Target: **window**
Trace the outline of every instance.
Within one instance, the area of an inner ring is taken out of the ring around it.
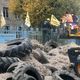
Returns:
[[[8,7],[3,7],[3,15],[4,17],[8,17]]]
[[[20,19],[20,15],[15,14],[15,17],[18,21]]]
[[[22,27],[18,27],[18,30],[21,31],[22,29]]]
[[[5,26],[4,29],[4,33],[9,33],[10,27],[11,26]]]
[[[10,30],[10,26],[5,26],[5,30]]]

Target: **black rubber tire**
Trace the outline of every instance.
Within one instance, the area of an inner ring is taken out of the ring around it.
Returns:
[[[35,78],[26,74],[24,74],[17,80],[37,80]],[[14,80],[12,78],[9,80]],[[7,78],[7,80],[8,80],[8,79]]]
[[[77,62],[75,64],[74,69],[78,77],[79,76],[80,78],[80,55],[78,55],[77,60]]]
[[[56,80],[79,80],[79,79],[74,73],[70,72],[69,72],[66,70],[57,70],[59,71],[55,71],[53,74],[53,78]]]
[[[19,62],[20,60],[18,58],[10,57],[12,58],[6,57],[0,57],[0,73],[5,72],[6,72],[8,68],[11,64],[15,62]]]
[[[20,39],[15,39],[5,43],[9,46],[12,45],[17,45],[21,44],[24,39],[22,39],[18,38]]]
[[[0,51],[0,57],[17,57],[18,53],[18,47],[15,45],[11,45],[13,46],[10,46],[6,49],[2,50],[4,51]]]
[[[18,49],[17,45],[12,45],[14,46],[10,46],[7,50],[6,48],[5,53],[3,57],[17,57],[18,53]]]
[[[23,43],[25,42],[26,46],[25,44],[25,49],[27,49],[30,54],[32,51],[32,45],[31,40],[26,38]]]
[[[15,46],[11,48],[11,55],[9,56],[13,57],[17,57],[22,56],[20,55],[22,51],[23,53],[24,51],[23,47],[24,47],[21,41],[21,44],[17,45],[15,45]]]
[[[18,62],[16,62],[12,64],[8,67],[7,72],[13,72],[18,65]]]
[[[12,77],[8,78],[5,80],[12,80]]]
[[[27,55],[28,54],[32,53],[32,45],[28,43],[24,42],[22,43],[24,47],[24,51]]]
[[[3,53],[3,57],[10,57],[11,55],[11,50],[10,49],[6,49],[4,55]]]
[[[44,64],[44,66],[50,70],[51,70],[52,73],[58,70],[57,68],[53,67],[53,65],[48,64]]]
[[[18,52],[19,54],[18,50],[18,46],[15,46],[10,49],[11,51],[10,57],[11,56],[12,57],[18,57]]]
[[[11,54],[9,55],[12,57],[18,57],[20,53],[20,51],[23,52],[24,51],[23,48],[22,41],[23,43],[24,39],[16,39],[7,43],[8,46],[13,46],[10,50]],[[20,49],[20,47],[21,47],[21,48]]]
[[[24,52],[25,47],[23,46],[25,45],[21,44],[18,46],[18,50],[19,54],[20,52]]]
[[[43,53],[42,50],[38,49],[36,49],[34,55],[33,53],[34,58],[38,60],[40,63],[44,64],[49,63],[48,59],[46,57]]]
[[[20,44],[18,47],[18,57],[20,58],[25,56],[26,55],[25,51],[25,47],[24,44]]]
[[[37,70],[32,66],[25,63],[22,63],[18,64],[18,65],[14,71],[13,72],[13,80],[25,80],[23,79],[21,78],[24,77],[25,74],[29,76],[31,76],[35,78],[37,80],[43,80],[41,76]],[[28,79],[24,79],[26,80]]]
[[[3,57],[5,53],[5,51],[0,51],[0,57]]]
[[[26,56],[26,55],[31,53],[32,51],[32,45],[29,39],[25,39],[21,42],[22,43],[18,45],[18,55],[19,57],[23,57]]]
[[[30,76],[29,75],[27,79],[26,77],[26,80],[36,80],[34,77]]]
[[[23,76],[21,80],[36,80],[34,77],[24,74],[24,78]]]
[[[14,62],[16,63],[11,64],[9,68],[8,67],[7,72],[13,72],[18,65],[19,62]],[[27,74],[24,74],[24,78],[22,75],[23,80],[36,80],[34,77],[26,75]]]
[[[79,47],[76,47],[68,49],[68,55],[71,63],[76,63],[78,60],[77,59],[79,55],[80,49]]]
[[[32,46],[31,42],[27,39],[21,40],[20,41],[16,39],[15,41],[8,43],[7,44],[8,48],[1,51],[0,52],[0,57],[7,57],[5,56],[12,57],[22,57],[26,56],[26,55],[31,53],[32,51]]]
[[[50,40],[46,42],[45,45],[46,46],[48,46],[52,48],[53,50],[53,48],[57,48],[58,47],[58,43],[52,40]]]

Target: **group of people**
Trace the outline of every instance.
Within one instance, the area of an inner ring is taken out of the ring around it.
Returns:
[[[68,12],[67,12],[62,16],[61,21],[62,24],[64,29],[67,28],[68,28],[75,31],[74,29],[75,29],[79,28],[78,21],[79,20],[78,16],[77,16],[74,14],[72,14]]]
[[[64,26],[67,26],[73,24],[77,24],[78,20],[78,16],[77,16],[74,14],[72,14],[67,12],[62,16],[61,21],[63,25],[64,23]]]

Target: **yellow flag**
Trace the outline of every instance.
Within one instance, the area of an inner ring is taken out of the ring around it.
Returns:
[[[3,12],[1,10],[1,17],[0,26],[2,27],[6,25],[6,21],[3,15]]]
[[[51,15],[51,19],[50,23],[54,26],[60,26],[60,21],[53,15]]]
[[[28,12],[27,13],[25,21],[25,25],[28,27],[30,27],[31,26],[30,19]]]

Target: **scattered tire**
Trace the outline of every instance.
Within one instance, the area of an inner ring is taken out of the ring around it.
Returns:
[[[80,55],[78,55],[77,60],[77,62],[75,64],[74,69],[77,75],[80,77]]]
[[[36,80],[34,77],[30,76],[29,76],[25,74],[24,77],[23,76],[21,80]],[[10,78],[5,79],[7,80],[13,80],[11,76]]]
[[[5,49],[4,47],[4,50],[0,51],[0,57],[17,57],[18,52],[17,45],[11,45],[13,46],[9,46]]]
[[[10,49],[11,51],[10,57],[18,57],[19,52],[18,51],[18,46],[15,46]]]
[[[18,57],[20,58],[25,56],[26,55],[25,50],[25,48],[23,44],[20,44],[18,47]]]
[[[5,57],[0,57],[0,73],[5,72],[6,72],[8,68],[11,64],[15,62],[19,62],[20,60],[17,58],[15,58],[11,57],[13,58]]]
[[[30,40],[29,39],[25,39],[23,43],[21,44],[23,44],[25,49],[24,50],[26,54],[30,54],[32,51],[32,44]]]
[[[68,55],[71,63],[76,63],[80,52],[80,48],[78,47],[74,48],[76,47],[68,49]]]
[[[25,64],[27,63],[22,63],[18,64],[18,65],[14,71],[13,72],[14,76],[13,74],[13,80],[24,80],[23,77],[24,79],[24,75],[27,75],[32,77],[35,78],[30,80],[43,80],[41,76],[37,70],[32,66],[30,65]],[[25,78],[25,80],[29,80],[30,79]]]
[[[56,71],[58,70],[54,67],[52,66],[54,65],[48,64],[44,64],[44,66],[50,70],[51,70],[52,73]]]
[[[8,67],[7,72],[13,72],[18,65],[18,62],[16,62],[12,64]]]
[[[17,45],[21,44],[24,39],[22,39],[18,38],[20,39],[15,39],[5,43],[9,46],[12,45]]]
[[[23,48],[24,47],[22,43],[24,40],[22,39],[17,39],[13,40],[11,43],[11,41],[6,44],[9,46],[15,45],[15,47],[12,47],[11,50],[11,55],[9,56],[14,57],[18,56],[16,57],[18,57],[20,53],[24,51]]]
[[[46,45],[44,46],[48,46],[51,47],[53,50],[53,48],[57,48],[58,47],[58,43],[52,40],[50,40],[44,44]]]
[[[77,62],[75,64],[74,69],[78,77],[79,76],[80,78],[80,55],[78,55],[77,60]]]
[[[14,45],[6,49],[4,54],[3,57],[17,57],[18,55],[18,49],[17,45]]]
[[[5,53],[5,51],[0,51],[0,57],[3,57]]]
[[[27,40],[29,39],[20,40],[22,39],[18,40],[20,39],[16,40],[18,39],[14,40],[13,42],[7,43],[7,48],[1,51],[0,52],[0,57],[7,57],[5,56],[10,57],[24,57],[26,55],[31,53],[32,51],[32,45],[30,41]]]
[[[23,57],[27,54],[30,54],[32,51],[32,46],[29,40],[28,42],[28,39],[20,40],[22,39],[18,40],[16,42],[16,39],[13,43],[9,43],[8,46],[15,45],[17,46],[17,50],[16,47],[12,47],[11,56],[14,57],[16,56],[21,57],[19,56]]]
[[[33,54],[34,58],[38,60],[39,62],[43,64],[48,63],[49,63],[48,59],[46,57],[43,53],[42,50],[38,49],[36,49],[34,53],[33,51]]]
[[[2,57],[10,57],[11,56],[11,52],[10,48],[8,49],[6,49],[5,52]]]
[[[79,80],[79,78],[73,73],[69,72],[65,70],[57,70],[59,71],[55,71],[53,74],[53,78],[56,80]]]
[[[22,76],[21,80],[36,80],[34,77],[24,74],[24,76]]]
[[[70,62],[74,64],[74,70],[78,77],[79,76],[80,78],[80,53],[79,55],[80,51],[80,48],[78,47],[74,48],[72,48],[68,49],[68,53],[70,61]]]

